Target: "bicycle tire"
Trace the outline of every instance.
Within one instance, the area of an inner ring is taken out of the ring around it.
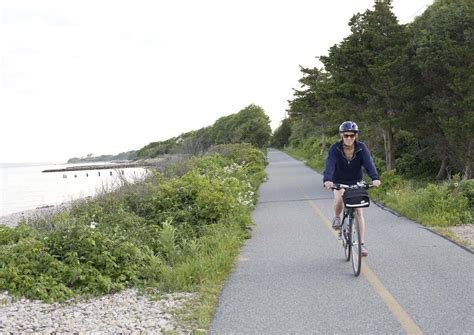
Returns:
[[[351,244],[350,242],[351,248],[351,254],[352,266],[355,276],[359,276],[361,271],[362,259],[361,249],[360,232],[360,228],[358,219],[356,214],[352,220],[351,231],[351,238],[350,236]]]

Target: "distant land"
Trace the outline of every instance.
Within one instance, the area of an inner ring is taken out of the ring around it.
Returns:
[[[130,151],[126,152],[123,152],[116,155],[106,155],[94,156],[93,154],[89,154],[85,157],[77,158],[78,157],[71,158],[66,162],[69,164],[84,163],[99,162],[122,161],[132,161],[137,159],[137,152],[135,151]]]

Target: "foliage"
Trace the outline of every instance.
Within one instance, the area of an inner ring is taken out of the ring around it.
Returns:
[[[288,119],[284,119],[281,123],[279,127],[276,129],[272,135],[271,142],[271,146],[274,147],[278,148],[282,148],[286,147],[289,143],[289,139],[291,135],[291,129],[290,120]]]
[[[435,2],[411,24],[401,26],[392,12],[391,1],[378,1],[371,10],[356,14],[350,19],[351,34],[330,48],[327,56],[319,56],[324,68],[301,68],[301,89],[296,90],[288,112],[291,129],[288,145],[299,148],[307,137],[320,137],[324,149],[326,138],[337,133],[337,126],[343,121],[349,119],[357,122],[380,168],[382,161],[388,170],[396,168],[404,177],[440,179],[461,173],[464,179],[472,178],[474,155],[474,141],[470,135],[474,132],[473,113],[473,95],[474,21],[474,7],[472,1],[460,0],[440,0]]]
[[[261,107],[251,104],[237,113],[219,118],[212,126],[207,127],[194,131],[184,133],[177,137],[171,138],[165,141],[151,143],[139,150],[137,154],[139,159],[156,157],[161,155],[177,153],[183,153],[193,155],[201,154],[214,145],[220,144],[245,143],[249,143],[258,148],[266,148],[269,143],[271,135],[270,120]]]
[[[382,174],[381,178],[383,181],[381,187],[371,190],[372,197],[377,200],[398,212],[427,226],[448,226],[471,223],[474,218],[473,206],[472,205],[474,190],[474,183],[471,181],[465,181],[461,180],[457,177],[451,181],[438,184],[429,183],[423,186],[416,185],[412,182],[405,181],[392,170]]]
[[[102,162],[110,161],[125,160],[135,160],[137,157],[137,152],[135,151],[131,151],[127,152],[123,152],[116,155],[105,155],[95,156],[91,154],[90,154],[85,157],[77,158],[78,157],[72,158],[70,158],[67,162],[68,164],[79,163]]]
[[[472,1],[456,0],[441,0],[436,2],[425,11],[422,16],[417,19],[410,28],[411,35],[410,54],[414,72],[424,80],[417,86],[424,95],[416,97],[420,104],[418,118],[419,122],[417,131],[422,135],[428,135],[422,140],[431,146],[431,152],[447,166],[448,171],[453,170],[464,173],[465,178],[472,178],[474,155],[474,140],[470,135],[474,130],[474,104],[474,93],[473,89],[474,79],[473,63],[474,53],[474,6]],[[446,176],[446,171],[440,171],[438,177]]]
[[[323,143],[319,137],[309,137],[304,139],[303,139],[299,146],[290,146],[288,150],[289,153],[297,158],[305,160],[306,164],[315,169],[321,172],[324,168],[324,164],[328,148],[323,147]],[[335,141],[335,137],[328,139],[331,141]],[[325,150],[320,150],[323,148]]]
[[[205,157],[190,159],[185,174],[172,176],[168,179],[158,172],[143,183],[128,185],[112,193],[104,194],[94,199],[85,199],[74,204],[71,209],[47,218],[24,222],[15,228],[0,227],[0,290],[7,290],[14,296],[49,301],[64,301],[78,295],[97,295],[119,291],[130,286],[143,287],[155,287],[171,290],[199,290],[202,286],[222,280],[232,265],[234,257],[251,224],[250,213],[256,199],[256,189],[264,178],[265,158],[261,151],[247,144],[239,145],[223,145],[215,147]]]

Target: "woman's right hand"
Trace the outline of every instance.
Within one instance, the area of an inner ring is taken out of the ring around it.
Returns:
[[[325,181],[324,183],[324,187],[328,189],[329,189],[334,185],[332,181]]]

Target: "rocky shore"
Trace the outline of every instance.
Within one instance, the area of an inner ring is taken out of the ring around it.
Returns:
[[[63,303],[48,304],[38,301],[32,301],[25,299],[14,301],[6,292],[0,293],[0,333],[37,333],[41,334],[70,333],[79,334],[92,333],[96,334],[105,333],[124,333],[128,334],[149,333],[158,334],[166,332],[180,333],[187,333],[177,323],[174,314],[186,302],[192,298],[192,294],[184,293],[165,294],[160,300],[150,300],[133,288],[123,292],[83,301]]]
[[[65,209],[71,205],[71,203],[65,203],[55,206],[49,206],[37,208],[36,209],[26,210],[10,214],[4,216],[0,216],[0,224],[10,227],[16,227],[20,221],[24,219],[33,219],[39,217],[46,217],[59,212]]]

